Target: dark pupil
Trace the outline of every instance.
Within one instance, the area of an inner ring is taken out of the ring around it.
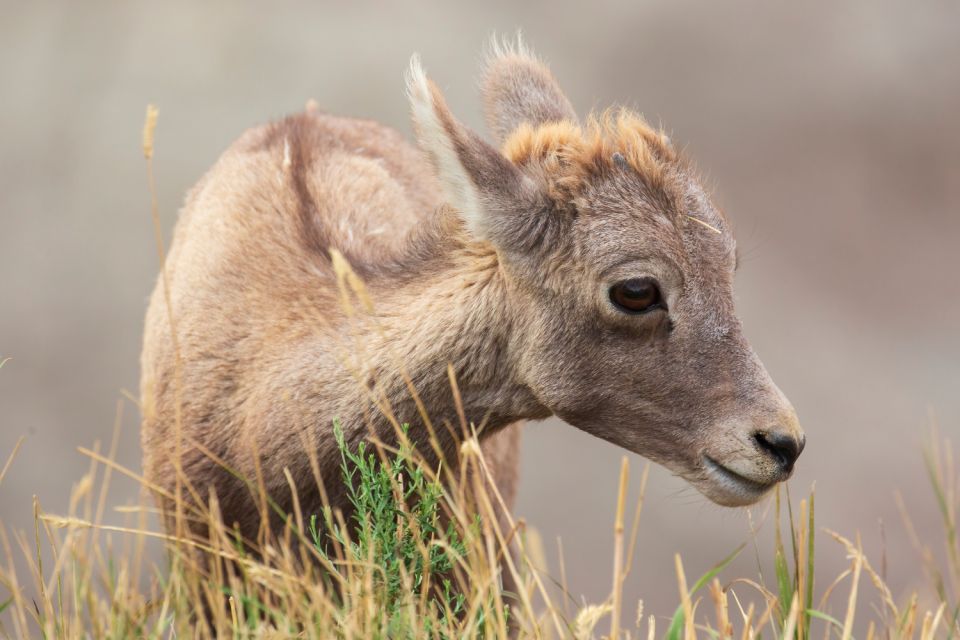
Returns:
[[[623,285],[624,289],[624,295],[628,298],[635,301],[650,301],[654,296],[654,288],[650,283],[644,282],[628,282]]]
[[[641,312],[656,306],[660,301],[659,289],[655,283],[646,279],[635,279],[622,282],[614,286],[611,295],[614,303],[628,311]]]

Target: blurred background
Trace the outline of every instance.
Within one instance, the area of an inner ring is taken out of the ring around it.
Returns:
[[[5,459],[21,434],[27,439],[0,489],[0,518],[7,527],[32,528],[32,495],[50,512],[65,512],[70,489],[90,464],[75,448],[110,441],[118,399],[125,405],[117,459],[137,471],[140,458],[137,409],[122,393],[136,390],[143,314],[158,269],[140,139],[146,103],[160,107],[155,162],[164,235],[168,240],[185,192],[244,129],[300,109],[312,97],[325,111],[379,120],[411,135],[401,74],[416,51],[460,118],[483,130],[475,79],[482,48],[491,34],[523,30],[527,41],[548,60],[578,111],[625,102],[661,123],[702,169],[736,228],[743,258],[737,278],[739,308],[749,339],[798,410],[809,441],[790,487],[795,500],[817,483],[817,522],[850,536],[860,532],[868,555],[885,556],[891,583],[898,594],[925,581],[892,498],[900,490],[920,532],[936,540],[938,516],[922,465],[921,445],[935,421],[943,434],[960,434],[960,4],[948,0],[774,3],[758,1],[660,0],[623,2],[365,3],[3,2],[0,42],[0,359],[11,358],[0,370],[0,459]],[[570,591],[593,602],[605,598],[611,585],[612,529],[621,451],[553,419],[526,430],[518,514],[542,534],[554,576],[559,576],[556,538],[562,538]],[[652,470],[636,560],[626,586],[629,599],[644,598],[646,611],[668,616],[677,602],[672,555],[679,551],[692,578],[752,537],[747,512],[714,507],[660,467]],[[834,577],[848,563],[839,547],[821,535],[817,576]],[[751,511],[763,555],[774,534],[766,506]],[[753,544],[726,576],[757,576]],[[134,483],[115,485],[111,505],[137,501]],[[635,491],[643,460],[630,455]]]

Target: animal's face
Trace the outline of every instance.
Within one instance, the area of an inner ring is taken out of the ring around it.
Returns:
[[[526,332],[525,377],[548,407],[571,424],[660,462],[691,482],[716,502],[731,505],[752,503],[777,482],[788,477],[804,440],[792,407],[773,382],[743,336],[733,303],[733,278],[736,265],[735,245],[728,223],[711,204],[698,185],[681,166],[666,169],[661,187],[648,185],[633,166],[613,163],[578,196],[564,243],[538,263],[530,260],[513,269],[525,300],[524,314],[535,329]]]
[[[484,87],[490,123],[503,142],[503,152],[495,150],[454,120],[437,91],[416,69],[411,80],[411,95],[422,144],[432,155],[452,203],[462,212],[470,230],[496,246],[513,293],[519,375],[543,404],[570,424],[666,465],[720,505],[745,505],[755,501],[790,474],[805,441],[793,408],[773,382],[743,336],[732,304],[736,248],[730,227],[662,135],[628,112],[601,117],[581,126],[547,70],[527,54],[507,52],[490,61]]]

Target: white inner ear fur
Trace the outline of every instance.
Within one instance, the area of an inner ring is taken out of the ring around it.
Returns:
[[[463,166],[455,150],[454,144],[437,114],[437,110],[446,108],[435,103],[429,81],[422,67],[418,55],[413,55],[407,75],[407,93],[420,146],[431,158],[436,169],[448,203],[458,210],[470,233],[477,239],[486,239],[485,218],[477,188]]]

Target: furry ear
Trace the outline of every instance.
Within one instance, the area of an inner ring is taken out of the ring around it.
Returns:
[[[551,218],[542,189],[513,163],[454,117],[437,87],[427,78],[416,56],[413,56],[407,78],[407,88],[419,144],[432,161],[449,203],[459,211],[473,238],[490,241],[499,248],[513,252],[525,252],[543,240]]]
[[[544,123],[561,121],[578,122],[575,111],[547,66],[528,49],[518,35],[516,44],[492,40],[481,78],[481,88],[487,124],[500,144],[523,123],[531,124],[534,128]]]

